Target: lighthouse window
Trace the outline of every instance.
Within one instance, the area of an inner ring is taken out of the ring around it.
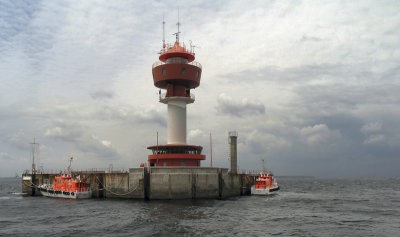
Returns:
[[[165,75],[166,75],[166,69],[164,67],[162,70],[162,74]]]
[[[199,71],[197,71],[196,76],[197,77],[199,77]]]
[[[181,74],[185,74],[186,70],[186,68],[182,68],[181,70]]]
[[[181,166],[185,166],[185,162],[181,162]]]

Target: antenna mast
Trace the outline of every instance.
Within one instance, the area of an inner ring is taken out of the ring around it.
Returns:
[[[69,160],[68,173],[69,174],[71,174],[71,167],[73,159],[73,156],[71,156]]]
[[[35,142],[35,137],[33,143],[30,143],[32,147],[32,173],[33,175],[36,171],[35,156],[36,155],[38,150],[37,146],[40,144]]]
[[[178,10],[178,20],[177,24],[178,28],[178,32],[173,34],[174,35],[176,35],[176,42],[179,43],[179,34],[181,33],[180,30],[179,14],[179,7]]]
[[[265,159],[263,158],[261,158],[261,160],[263,164],[263,169],[264,175],[266,172],[266,171],[264,163],[265,163]]]
[[[163,18],[163,23],[162,21],[163,25],[163,52],[164,50],[163,54],[165,51],[165,46],[166,48],[165,41],[165,24],[164,15]]]

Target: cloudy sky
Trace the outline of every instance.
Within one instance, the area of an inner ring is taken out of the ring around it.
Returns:
[[[166,143],[167,106],[158,102],[158,90],[153,86],[151,66],[157,60],[162,44],[162,17],[166,19],[166,40],[173,43],[179,6],[182,33],[181,38],[188,46],[190,39],[196,47],[196,59],[203,67],[201,86],[193,91],[197,102],[188,106],[188,143],[203,146],[208,159],[201,166],[209,166],[209,133],[213,138],[213,166],[229,167],[228,131],[238,130],[238,160],[240,169],[257,169],[261,167],[261,158],[266,158],[266,165],[278,175],[310,175],[320,177],[398,177],[400,166],[400,1],[251,1],[251,4],[241,1],[43,1],[0,0],[0,176],[12,176],[29,168],[31,163],[30,144],[35,137],[40,144],[40,160],[38,165],[46,169],[58,169],[67,167],[68,156],[74,156],[74,168],[107,168],[112,164],[114,169],[136,167],[147,160],[147,146],[155,144],[157,130],[161,143]]]

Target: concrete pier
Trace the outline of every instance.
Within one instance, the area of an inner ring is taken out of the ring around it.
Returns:
[[[158,199],[223,199],[231,197],[249,194],[253,179],[244,174],[233,174],[224,168],[190,167],[152,167],[149,171],[145,168],[132,168],[127,172],[74,172],[74,174],[82,174],[86,176],[85,181],[90,184],[92,191],[92,198],[117,198],[140,199],[147,199],[151,200]],[[48,174],[40,173],[35,175],[34,183],[26,178],[30,176],[32,179],[32,174],[25,174],[22,183],[22,192],[31,195],[41,195],[36,186],[46,183],[52,184],[56,174]],[[31,192],[36,189],[36,192]]]

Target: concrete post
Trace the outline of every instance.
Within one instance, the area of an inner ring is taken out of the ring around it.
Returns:
[[[237,139],[238,133],[235,131],[230,131],[229,134],[230,153],[231,168],[230,173],[235,174],[237,174]]]

